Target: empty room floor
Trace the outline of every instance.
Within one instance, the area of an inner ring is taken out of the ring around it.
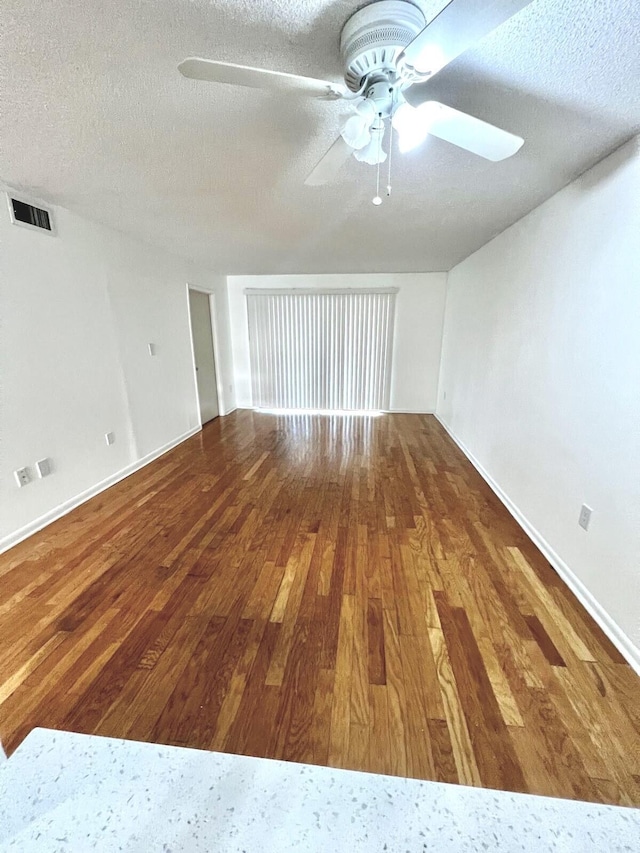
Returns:
[[[0,737],[9,753],[37,726],[601,802],[640,805],[640,681],[432,416],[396,415],[373,417],[278,416],[240,411],[207,425],[201,433],[0,557]]]

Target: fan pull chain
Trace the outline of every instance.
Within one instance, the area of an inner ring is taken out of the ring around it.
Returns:
[[[382,134],[380,131],[376,131],[378,134],[378,150],[376,178],[376,195],[372,201],[374,205],[378,206],[382,203],[382,199],[380,195],[380,160],[382,141]]]
[[[389,122],[390,131],[389,138],[388,165],[387,188],[387,196],[390,197],[392,188],[391,181],[392,153],[393,149],[393,125],[391,119],[390,118]]]

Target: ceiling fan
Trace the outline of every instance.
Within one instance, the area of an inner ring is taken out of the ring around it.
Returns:
[[[428,81],[450,62],[527,5],[532,0],[451,0],[434,19],[427,23],[422,11],[409,0],[378,0],[356,11],[346,22],[339,37],[346,85],[312,78],[199,58],[186,58],[177,68],[187,78],[262,89],[294,95],[306,95],[328,100],[345,100],[353,103],[354,113],[347,121],[340,135],[304,181],[309,186],[329,183],[350,156],[377,166],[388,158],[383,143],[387,124],[397,134],[399,151],[405,152],[419,145],[430,134],[491,161],[500,161],[515,154],[523,144],[522,138],[444,104],[425,98],[424,87],[411,91],[413,84]],[[380,204],[379,191],[373,203]]]

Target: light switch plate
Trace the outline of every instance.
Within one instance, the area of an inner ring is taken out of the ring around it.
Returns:
[[[590,520],[593,510],[586,505],[582,505],[579,517],[578,523],[584,530],[588,530]]]
[[[115,433],[113,432],[107,432],[105,435],[105,441],[107,445],[111,445],[115,443]]]
[[[36,470],[39,478],[44,478],[52,473],[52,462],[50,458],[45,458],[36,462]]]

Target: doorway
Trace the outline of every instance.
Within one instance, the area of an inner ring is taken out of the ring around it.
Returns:
[[[188,292],[191,328],[196,376],[196,380],[200,409],[201,423],[204,424],[219,416],[219,406],[213,336],[210,294],[189,288]]]

